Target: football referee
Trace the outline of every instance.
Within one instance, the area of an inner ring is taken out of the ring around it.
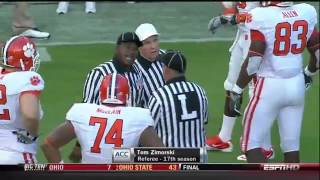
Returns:
[[[104,76],[117,72],[116,73],[124,75],[128,80],[130,89],[130,93],[128,105],[129,106],[141,107],[143,103],[143,81],[141,71],[135,66],[134,62],[136,58],[138,53],[138,49],[142,44],[137,36],[134,32],[127,32],[119,35],[116,44],[115,52],[113,57],[111,60],[101,64],[92,69],[87,76],[84,87],[83,94],[83,102],[97,104],[101,104],[99,96],[99,89]],[[69,157],[70,160],[74,162],[79,162],[81,158],[81,153],[80,144],[77,142],[72,152]]]
[[[204,126],[208,120],[208,103],[205,91],[198,85],[192,82],[188,82],[185,77],[186,65],[186,58],[181,52],[169,50],[160,58],[164,64],[163,70],[165,82],[165,85],[154,92],[150,98],[148,105],[155,123],[156,130],[166,147],[179,147],[183,148],[200,147],[205,148],[205,130]]]
[[[144,100],[144,107],[147,107],[149,99],[153,91],[164,85],[164,81],[162,68],[163,64],[159,59],[159,55],[164,54],[164,51],[160,49],[159,34],[156,29],[152,24],[148,23],[143,23],[138,26],[135,31],[139,39],[142,43],[142,45],[139,49],[139,53],[137,59],[135,63],[141,71],[144,82],[143,84],[144,90],[143,98]]]
[[[99,88],[102,80],[106,75],[111,74],[116,72],[123,75],[128,79],[130,88],[130,99],[127,106],[133,106],[138,107],[142,106],[143,82],[141,71],[136,66],[134,63],[138,53],[138,49],[142,44],[137,36],[134,32],[127,32],[121,34],[118,38],[115,53],[111,60],[101,64],[92,69],[87,76],[84,87],[83,94],[83,102],[89,103],[100,104],[99,99]]]

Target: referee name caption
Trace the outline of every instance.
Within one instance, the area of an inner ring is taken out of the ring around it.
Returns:
[[[203,162],[203,157],[202,153],[203,151],[199,148],[133,148],[129,149],[114,149],[112,159],[113,159],[113,163],[128,163],[132,162],[137,163],[198,163]]]
[[[133,162],[138,163],[197,163],[201,162],[201,153],[200,148],[134,148],[133,153],[134,151],[134,155]]]

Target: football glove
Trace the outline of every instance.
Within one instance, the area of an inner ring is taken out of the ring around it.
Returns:
[[[229,108],[232,114],[234,114],[236,116],[240,116],[242,115],[240,111],[241,109],[241,94],[235,93],[237,92],[230,91],[230,95]]]
[[[215,17],[214,17],[209,21],[208,26],[208,30],[211,31],[212,34],[215,34],[216,30],[217,29],[223,24],[221,23],[225,23],[223,22],[225,21],[221,22],[221,16],[217,16]]]
[[[30,134],[27,130],[21,129],[20,129],[16,131],[11,132],[17,136],[17,141],[24,144],[31,144],[37,140],[38,136],[35,137],[31,135]]]
[[[222,25],[226,25],[224,24],[231,23],[229,24],[233,25],[237,24],[236,15],[232,15],[228,14],[229,15],[223,15],[214,17],[209,21],[208,26],[208,30],[212,32],[213,35],[216,31],[216,29],[217,29]]]
[[[213,35],[219,27],[224,24],[227,24],[229,21],[231,17],[226,15],[221,15],[223,16],[217,16],[212,18],[209,22],[208,26],[208,30],[212,32]]]
[[[308,90],[311,86],[313,81],[311,76],[308,76],[304,71],[303,75],[304,74],[305,85],[305,89]]]
[[[230,23],[232,25],[236,25],[237,24],[236,15],[223,15],[222,14],[221,19],[222,24],[225,24]]]

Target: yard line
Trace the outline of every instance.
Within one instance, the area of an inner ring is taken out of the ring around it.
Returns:
[[[115,44],[115,42],[113,41],[93,41],[73,42],[69,42],[63,41],[65,42],[50,42],[46,43],[42,42],[38,42],[38,46],[45,47],[51,46],[70,45],[82,45],[101,44]],[[190,39],[177,39],[161,40],[161,42],[165,43],[184,42],[207,42],[232,41],[233,39],[234,38],[229,38],[219,37],[217,38],[208,38]]]
[[[49,53],[50,52],[48,52],[46,47],[39,47],[38,50],[39,50],[40,58],[41,62],[48,62],[52,61],[51,57]]]

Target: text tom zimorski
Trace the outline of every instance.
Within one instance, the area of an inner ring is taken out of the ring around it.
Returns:
[[[137,150],[137,155],[175,155],[175,150],[159,150],[152,149],[148,150]]]

